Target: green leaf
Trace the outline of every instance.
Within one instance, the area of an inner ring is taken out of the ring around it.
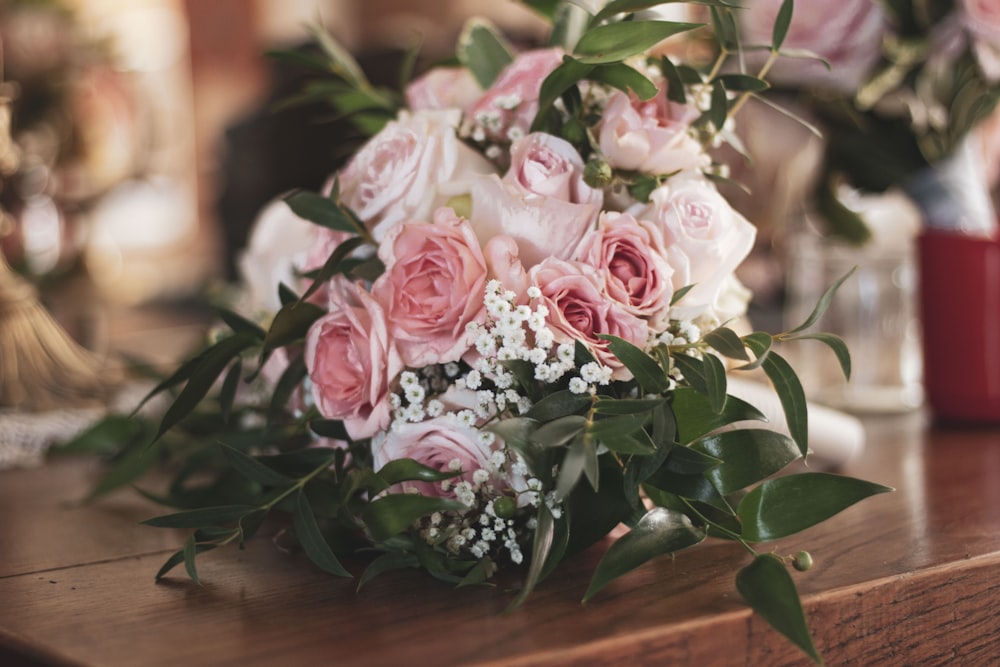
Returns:
[[[671,356],[675,366],[679,369],[685,380],[691,387],[706,396],[709,396],[709,390],[708,381],[705,374],[705,365],[703,360],[683,353],[673,353]]]
[[[232,467],[241,475],[247,479],[266,486],[283,486],[292,484],[293,480],[265,465],[258,460],[226,444],[221,444],[220,448],[225,457]]]
[[[849,350],[847,346],[841,338],[833,334],[825,333],[809,333],[783,337],[782,340],[817,340],[824,343],[833,350],[837,358],[846,379],[850,381],[851,373],[851,358]]]
[[[406,458],[392,460],[380,469],[376,474],[389,486],[405,481],[437,482],[453,478],[461,474],[461,471],[445,472],[423,465],[412,459]]]
[[[726,90],[733,92],[750,92],[757,93],[765,91],[770,87],[767,82],[756,77],[743,74],[722,74],[713,79],[713,82],[718,81],[724,86]]]
[[[561,463],[556,482],[556,498],[560,501],[568,496],[576,485],[584,471],[588,455],[585,440],[577,437],[568,447]]]
[[[731,6],[736,7],[740,5],[737,0],[610,0],[594,18],[592,22],[594,24],[617,15],[632,13],[666,4],[678,2],[686,2],[690,4],[697,4],[715,6]]]
[[[711,105],[708,112],[708,117],[716,131],[721,131],[725,124],[729,110],[729,100],[724,86],[720,81],[716,80],[712,85],[711,98]]]
[[[335,275],[354,265],[353,260],[347,261],[349,255],[366,243],[365,239],[359,236],[355,236],[340,243],[330,255],[319,270],[312,278],[312,283],[301,297],[300,301],[306,300]]]
[[[184,388],[163,416],[155,438],[157,439],[188,415],[201,401],[207,394],[218,377],[231,361],[244,350],[258,343],[256,339],[245,334],[235,334],[221,340],[200,356]]]
[[[356,590],[360,592],[361,588],[367,583],[376,577],[386,572],[404,569],[419,567],[419,561],[416,556],[410,553],[400,552],[388,552],[383,554],[370,563],[364,571],[359,579]]]
[[[282,373],[272,392],[270,403],[268,409],[267,418],[269,423],[274,423],[280,421],[295,391],[301,387],[303,381],[307,376],[307,371],[303,354],[299,354],[290,359],[288,365]]]
[[[470,19],[465,25],[458,40],[456,55],[461,63],[469,69],[480,86],[485,90],[491,86],[504,68],[513,61],[512,51],[504,38],[486,22],[480,19]]]
[[[763,360],[761,366],[772,383],[781,403],[790,434],[805,457],[808,451],[808,412],[805,394],[800,381],[789,363],[782,357],[772,351]],[[759,357],[765,350],[756,347],[756,342],[748,340],[748,345]]]
[[[311,561],[324,571],[342,577],[351,577],[350,573],[343,567],[331,549],[320,531],[311,507],[304,491],[300,489],[296,495],[293,516],[293,525],[296,536],[304,551]]]
[[[584,431],[587,421],[585,417],[577,415],[572,415],[560,418],[542,425],[531,434],[531,441],[536,444],[551,448],[562,446]]]
[[[691,284],[683,287],[675,291],[672,296],[670,305],[672,306],[677,304],[682,298],[696,286],[696,284]]]
[[[740,360],[750,361],[743,343],[738,335],[731,329],[727,327],[719,327],[703,336],[702,340],[720,353],[727,357]]]
[[[464,505],[454,500],[411,494],[391,494],[374,500],[366,506],[362,514],[363,521],[374,542],[382,542],[405,531],[417,520],[434,512],[443,511],[460,511],[465,509]]]
[[[123,487],[137,480],[145,473],[162,460],[163,448],[162,442],[158,441],[149,446],[145,446],[149,439],[149,433],[143,428],[144,436],[136,439],[124,455],[119,458],[85,497],[84,502],[89,502],[112,491]]]
[[[548,116],[552,109],[554,104],[563,94],[589,75],[595,66],[582,63],[566,55],[563,62],[545,78],[539,90],[539,109],[531,127],[531,131],[538,131],[544,127]]]
[[[641,429],[649,420],[649,414],[637,413],[601,418],[588,423],[586,431],[590,436],[600,439],[608,436],[632,434]]]
[[[63,443],[58,443],[49,450],[50,454],[69,455],[90,455],[105,456],[115,454],[134,442],[145,432],[146,428],[141,420],[128,416],[116,414],[109,414],[73,438]]]
[[[245,515],[255,511],[256,507],[248,505],[227,505],[194,509],[147,519],[141,523],[152,526],[166,528],[199,528],[237,521]]]
[[[817,524],[838,513],[844,509],[868,497],[894,490],[889,487],[850,477],[825,473],[802,473],[775,478],[763,482],[744,497],[738,507],[738,514],[743,525],[742,536],[750,542],[765,542],[788,536]]]
[[[652,99],[658,92],[657,86],[648,78],[633,67],[624,63],[609,63],[595,67],[588,78],[594,81],[604,83],[627,93],[631,91],[642,100]]]
[[[665,399],[661,397],[638,399],[618,399],[598,396],[594,403],[594,413],[602,415],[626,415],[639,414],[645,412],[649,412],[667,403]]]
[[[541,422],[548,422],[563,417],[577,414],[591,405],[592,399],[589,394],[576,394],[566,390],[561,390],[545,396],[531,407],[526,416]]]
[[[508,606],[505,611],[509,612],[522,604],[527,598],[540,580],[549,554],[554,544],[555,528],[554,519],[546,504],[541,502],[538,509],[537,522],[533,542],[531,560],[525,581],[518,595]]]
[[[186,571],[191,580],[197,585],[201,585],[196,569],[195,558],[197,551],[197,545],[193,534],[186,541],[183,550],[183,558]]]
[[[262,464],[288,476],[299,477],[309,474],[322,467],[327,467],[333,464],[337,456],[336,450],[328,447],[320,447],[308,446],[301,449],[280,454],[256,456],[256,459]]]
[[[744,345],[755,352],[756,359],[752,362],[739,367],[735,370],[749,371],[760,367],[764,362],[768,356],[773,345],[774,339],[771,335],[765,332],[755,332],[742,338]]]
[[[706,353],[703,357],[705,376],[710,404],[713,411],[718,414],[724,410],[727,399],[727,381],[726,370],[723,364],[719,358],[712,354]]]
[[[242,376],[242,359],[238,358],[230,367],[225,377],[219,394],[220,414],[222,421],[228,425],[230,417],[238,388],[239,383]]]
[[[665,371],[655,360],[642,350],[629,342],[615,336],[599,333],[598,338],[608,341],[608,348],[626,367],[646,393],[657,394],[666,391],[669,387]]]
[[[772,554],[758,554],[752,563],[739,571],[736,578],[737,589],[750,607],[762,617],[773,627],[800,648],[818,664],[822,664],[822,660],[812,641],[797,590],[791,577],[785,566],[779,558]]]
[[[304,338],[312,324],[325,315],[326,311],[313,303],[307,302],[296,302],[282,307],[275,316],[267,333],[264,346],[265,352],[298,342]]]
[[[785,39],[792,20],[794,0],[784,0],[777,14],[772,30],[772,51],[779,51]]]
[[[350,441],[350,438],[341,420],[323,419],[314,419],[309,422],[309,429],[316,435],[321,437],[344,441]]]
[[[576,45],[573,52],[583,64],[601,64],[621,61],[635,55],[643,53],[663,40],[673,35],[698,28],[702,24],[666,21],[635,21],[602,25],[588,30]]]
[[[359,234],[363,232],[352,218],[348,216],[336,201],[317,193],[302,190],[298,190],[285,195],[283,199],[297,216],[321,226],[333,230]]]
[[[718,414],[713,411],[707,397],[692,389],[681,387],[673,391],[672,410],[677,424],[677,440],[682,444],[688,444],[694,440],[712,431],[735,422],[748,420],[767,421],[766,417],[757,408],[733,396],[728,397],[724,410]]]
[[[638,430],[632,433],[616,433],[612,431],[603,434],[599,439],[600,443],[610,450],[621,454],[632,455],[651,455],[657,450],[656,446],[645,430]]]
[[[159,581],[175,567],[180,564],[186,562],[186,552],[187,542],[185,548],[174,553],[168,558],[155,575],[155,580]],[[197,544],[195,547],[196,554],[211,550],[219,546],[215,544]]]
[[[784,336],[800,332],[810,327],[817,322],[820,317],[826,312],[836,292],[839,288],[855,271],[857,267],[854,267],[827,289],[821,297],[813,311],[802,324],[784,333]]]
[[[727,495],[762,480],[779,471],[801,456],[795,442],[785,435],[767,429],[739,429],[719,433],[700,439],[691,444],[690,449],[704,453],[721,460],[721,464],[708,470],[704,473],[722,495]]]
[[[648,511],[632,530],[612,544],[601,560],[596,569],[583,600],[585,602],[591,598],[609,582],[630,571],[654,557],[675,552],[699,543],[705,538],[705,531],[694,526],[688,517],[679,512],[660,507]]]
[[[667,99],[678,104],[686,104],[687,100],[684,84],[677,67],[673,63],[666,55],[660,58],[660,68],[664,75],[668,83],[667,90]]]

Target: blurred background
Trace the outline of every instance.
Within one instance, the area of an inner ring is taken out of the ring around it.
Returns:
[[[270,199],[292,187],[317,188],[345,157],[351,127],[331,119],[331,108],[315,104],[277,111],[276,106],[297,92],[309,71],[267,57],[267,51],[303,47],[308,37],[307,24],[318,22],[358,56],[374,80],[394,81],[403,52],[422,38],[422,56],[430,61],[450,53],[463,21],[474,10],[488,15],[511,35],[538,36],[542,27],[534,15],[516,3],[420,0],[0,0],[0,35],[3,57],[3,97],[9,100],[11,144],[3,183],[0,246],[9,264],[39,287],[43,301],[73,336],[88,346],[101,348],[109,313],[135,313],[152,304],[193,304],[208,285],[234,277],[234,261],[260,208]]]

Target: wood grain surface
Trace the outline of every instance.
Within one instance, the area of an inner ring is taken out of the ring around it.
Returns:
[[[574,557],[542,584],[522,609],[503,615],[516,580],[500,581],[495,586],[455,590],[416,571],[387,574],[355,592],[355,582],[322,574],[300,554],[284,554],[267,538],[253,539],[245,550],[227,549],[206,554],[198,560],[204,586],[193,585],[180,570],[158,585],[152,579],[163,559],[182,544],[184,533],[139,526],[138,521],[161,512],[129,490],[88,505],[76,503],[101,472],[95,461],[62,459],[38,469],[0,472],[0,658],[32,665],[386,665],[418,663],[441,665],[806,665],[808,660],[743,605],[732,578],[749,556],[729,543],[708,543],[672,558],[660,558],[614,582],[586,605],[579,603],[605,544]],[[866,420],[869,443],[861,456],[843,471],[895,487],[897,492],[869,499],[819,526],[776,544],[776,552],[788,555],[806,547],[817,562],[809,572],[795,574],[817,644],[829,665],[1000,665],[1000,431],[948,430],[930,428],[920,414]],[[360,563],[348,565],[358,575]]]

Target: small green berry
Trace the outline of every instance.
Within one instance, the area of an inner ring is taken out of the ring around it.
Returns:
[[[793,559],[793,566],[796,570],[804,572],[810,569],[813,564],[812,556],[806,551],[799,551]]]
[[[584,180],[590,187],[598,189],[603,188],[611,182],[613,175],[610,165],[603,160],[597,158],[593,158],[586,163],[584,171]]]
[[[494,511],[498,518],[507,519],[512,518],[516,510],[516,503],[513,498],[504,496],[493,501],[493,507]]]

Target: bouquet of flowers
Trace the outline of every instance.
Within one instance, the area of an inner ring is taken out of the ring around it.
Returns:
[[[868,193],[880,193],[892,188],[901,189],[921,207],[927,226],[988,233],[996,226],[986,178],[987,164],[974,131],[991,115],[1000,96],[1000,10],[990,0],[853,0],[835,6],[818,0],[801,0],[786,36],[786,53],[798,56],[779,61],[769,74],[776,91],[790,94],[794,106],[819,127],[825,150],[812,201],[831,232],[857,242],[867,240],[868,229],[855,213],[836,198],[841,184]],[[752,0],[741,15],[741,34],[745,43],[760,44],[769,39],[771,23],[781,8],[781,0]]]
[[[419,567],[447,582],[483,583],[501,568],[521,569],[519,604],[562,559],[617,532],[585,593],[589,600],[610,581],[656,556],[677,552],[711,538],[742,545],[753,557],[736,575],[737,588],[752,607],[817,661],[788,566],[809,567],[808,553],[786,558],[753,548],[804,529],[887,487],[825,472],[774,475],[808,453],[807,414],[801,384],[773,344],[808,337],[828,344],[849,374],[849,352],[836,337],[808,332],[833,296],[834,284],[802,327],[777,335],[733,329],[750,298],[733,274],[754,243],[754,229],[719,193],[713,180],[725,174],[708,149],[732,136],[730,117],[746,98],[767,88],[762,78],[723,69],[738,42],[733,7],[725,0],[705,0],[713,18],[716,53],[706,62],[677,62],[652,50],[668,37],[705,28],[641,13],[659,3],[617,0],[589,13],[578,3],[528,2],[553,22],[551,46],[517,52],[487,25],[473,20],[462,34],[455,61],[416,78],[402,94],[372,88],[350,56],[319,31],[326,58],[286,53],[336,75],[313,88],[372,135],[321,193],[293,192],[263,212],[243,264],[250,305],[223,311],[214,341],[151,392],[177,391],[154,433],[115,421],[134,446],[169,453],[183,462],[166,495],[147,494],[180,510],[148,521],[152,526],[195,529],[156,577],[182,563],[195,581],[198,553],[251,538],[269,514],[288,518],[288,534],[323,571],[350,577],[343,559],[373,553],[360,583],[392,569]],[[762,369],[779,393],[791,435],[745,426],[765,417],[752,405],[727,394],[727,372]],[[787,0],[775,25],[768,66],[778,57],[792,8]],[[125,455],[104,489],[135,475],[140,457]]]

